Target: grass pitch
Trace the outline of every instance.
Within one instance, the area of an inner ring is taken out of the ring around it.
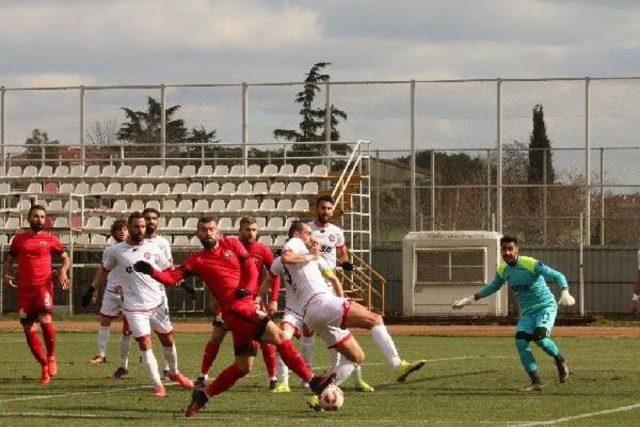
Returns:
[[[130,425],[347,425],[364,426],[437,424],[442,425],[637,425],[640,421],[640,343],[637,339],[561,338],[557,340],[567,358],[572,374],[567,384],[559,384],[553,360],[534,347],[545,388],[542,393],[523,394],[515,390],[528,381],[521,367],[511,338],[495,337],[450,337],[400,336],[395,339],[401,354],[406,359],[426,358],[430,360],[423,370],[413,375],[403,384],[398,384],[368,336],[359,336],[368,358],[363,370],[365,378],[377,390],[370,394],[353,392],[351,380],[344,384],[345,404],[341,411],[334,413],[317,413],[309,411],[304,404],[304,391],[300,388],[296,377],[291,377],[292,390],[290,394],[275,395],[267,392],[265,370],[259,355],[253,372],[228,392],[212,400],[196,419],[183,419],[182,411],[190,399],[190,394],[174,385],[168,387],[169,396],[164,399],[155,398],[138,361],[138,349],[132,345],[129,378],[118,381],[105,378],[117,367],[117,334],[112,333],[107,357],[110,363],[95,366],[86,363],[95,352],[96,333],[58,333],[59,374],[48,387],[37,384],[39,371],[20,333],[0,332],[0,425],[23,426],[60,424],[113,426]],[[202,350],[208,335],[181,333],[177,338],[180,370],[191,377],[197,375]],[[218,372],[232,360],[231,341],[228,336],[211,371]],[[315,363],[318,367],[327,365],[326,353],[317,341]],[[154,341],[159,364],[164,365],[158,343]]]

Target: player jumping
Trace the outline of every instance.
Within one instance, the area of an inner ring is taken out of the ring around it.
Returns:
[[[63,289],[68,289],[70,282],[67,273],[72,261],[65,250],[64,246],[57,237],[43,230],[46,220],[46,212],[44,207],[40,205],[33,205],[28,212],[28,218],[30,229],[14,237],[11,243],[9,253],[5,260],[3,277],[5,285],[17,287],[17,294],[20,320],[25,334],[27,343],[33,355],[41,366],[41,376],[39,380],[40,384],[49,384],[51,377],[57,376],[56,348],[56,332],[52,322],[53,295],[52,270],[51,258],[52,252],[61,256],[62,266],[59,271],[58,278]],[[36,331],[36,321],[40,324],[46,349],[46,354]],[[17,259],[18,268],[17,285],[14,285],[13,266],[13,259]]]
[[[569,294],[567,281],[564,275],[533,258],[519,255],[518,241],[515,237],[505,236],[500,239],[501,254],[504,261],[497,267],[497,271],[493,280],[474,294],[453,303],[453,309],[459,309],[481,298],[487,297],[500,289],[504,283],[508,283],[509,288],[512,289],[518,302],[521,315],[516,327],[515,344],[522,364],[532,383],[521,388],[521,391],[542,391],[542,385],[538,372],[538,368],[529,344],[532,340],[545,352],[554,358],[558,371],[560,383],[564,383],[568,379],[569,371],[567,364],[557,345],[550,337],[557,313],[557,304],[571,306],[575,303],[575,299]],[[562,289],[560,298],[557,303],[545,280],[555,282]]]

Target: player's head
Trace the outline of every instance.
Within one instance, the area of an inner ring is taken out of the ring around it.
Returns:
[[[324,195],[319,197],[316,201],[315,209],[316,209],[317,222],[321,224],[327,224],[332,219],[334,212],[334,202],[333,198],[329,195]]]
[[[257,222],[255,218],[251,217],[244,217],[240,219],[238,236],[241,241],[247,243],[254,243],[257,239],[258,231]]]
[[[216,247],[219,236],[218,219],[211,217],[204,217],[199,219],[197,226],[196,235],[201,242],[202,246],[206,249],[211,249]]]
[[[146,231],[146,222],[143,214],[139,211],[135,211],[129,215],[127,222],[127,226],[129,234],[128,239],[131,243],[136,244],[140,244],[144,240]]]
[[[127,222],[123,219],[118,219],[111,225],[111,229],[110,231],[111,235],[116,242],[122,242],[127,239],[129,235],[127,226]]]
[[[519,250],[518,247],[518,241],[516,237],[508,235],[504,235],[500,240],[501,253],[503,260],[508,263],[514,263],[517,259]]]
[[[307,247],[310,247],[312,243],[311,232],[312,232],[310,226],[304,222],[300,221],[293,221],[289,229],[288,233],[288,237],[291,238],[295,237],[299,238],[304,242]]]
[[[146,208],[142,211],[146,224],[146,237],[153,237],[157,231],[159,215],[159,211],[154,208]]]
[[[43,205],[36,204],[31,206],[28,212],[28,221],[30,225],[31,230],[35,233],[42,230],[44,227],[46,219],[46,211]]]

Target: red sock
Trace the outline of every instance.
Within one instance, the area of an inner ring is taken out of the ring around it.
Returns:
[[[25,332],[26,340],[29,347],[32,353],[38,362],[43,366],[47,366],[47,358],[37,333],[34,331]]]
[[[204,374],[208,373],[217,355],[219,349],[219,345],[211,340],[207,342],[203,356],[201,366],[201,373]]]
[[[56,332],[53,323],[41,323],[40,326],[42,330],[44,341],[47,351],[47,356],[50,358],[55,356]]]
[[[245,373],[238,368],[234,363],[223,370],[206,388],[206,392],[209,397],[214,396],[221,393],[225,391],[235,384],[239,379],[246,375]]]
[[[314,375],[310,368],[307,365],[303,357],[295,348],[290,340],[284,340],[276,347],[284,363],[305,382],[309,382]]]
[[[276,352],[274,344],[265,343],[261,343],[261,348],[263,357],[269,378],[274,378],[276,375]]]

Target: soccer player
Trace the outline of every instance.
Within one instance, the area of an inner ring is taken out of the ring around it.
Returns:
[[[310,251],[314,243],[310,226],[300,221],[294,221],[289,230],[289,239],[283,248],[281,257],[275,261],[272,268],[272,272],[284,275],[287,291],[287,311],[283,325],[290,335],[296,328],[300,328],[302,322],[318,333],[329,348],[333,348],[346,357],[336,368],[336,381],[340,382],[349,377],[355,368],[355,364],[361,364],[364,360],[364,353],[356,340],[346,328],[354,327],[366,329],[370,331],[374,343],[385,357],[397,375],[397,381],[404,382],[409,374],[422,368],[427,361],[406,362],[399,357],[395,344],[384,324],[381,316],[370,311],[358,303],[342,296],[342,288],[333,270],[321,256],[319,246]],[[336,293],[329,291],[321,272],[332,282]],[[308,401],[312,407],[317,407],[317,400]],[[287,317],[288,312],[294,316]]]
[[[570,306],[575,304],[575,299],[569,294],[567,281],[564,275],[533,258],[519,255],[518,240],[511,236],[505,236],[500,239],[500,244],[503,261],[497,268],[496,274],[492,281],[474,294],[455,302],[452,308],[459,309],[477,300],[488,296],[499,290],[505,282],[513,292],[518,302],[521,316],[516,326],[515,343],[522,364],[532,382],[520,389],[526,392],[543,390],[536,362],[529,344],[532,340],[545,352],[555,359],[560,382],[564,383],[568,379],[569,371],[567,364],[557,345],[550,337],[557,313],[557,304]],[[553,281],[562,289],[558,304],[545,281]]]
[[[258,284],[261,285],[261,289],[256,288],[253,293],[256,303],[261,306],[261,310],[272,316],[277,310],[277,304],[281,281],[280,276],[269,273],[274,258],[269,248],[257,242],[258,229],[256,220],[252,217],[244,217],[240,219],[238,238],[249,254],[254,260],[259,273]],[[213,321],[213,329],[211,337],[206,345],[201,366],[201,373],[195,382],[196,386],[204,386],[211,366],[216,357],[220,346],[226,334],[227,329],[221,314],[217,313]],[[269,379],[269,387],[272,391],[276,385],[276,349],[271,343],[261,343],[261,348]],[[269,301],[267,305],[264,293],[259,291],[264,287],[266,272],[270,275],[270,280],[266,281],[270,283]]]
[[[632,303],[631,312],[635,314],[640,314],[640,250],[638,253],[638,273],[635,284],[632,297]]]
[[[160,271],[155,267],[144,261],[135,264],[134,269],[149,274],[162,283],[169,285],[176,283],[190,275],[196,275],[204,281],[219,303],[226,326],[232,332],[235,355],[235,362],[223,370],[217,377],[204,388],[196,388],[192,395],[192,399],[184,414],[188,417],[196,415],[206,404],[210,398],[227,390],[252,369],[257,349],[257,341],[267,342],[275,345],[286,364],[304,380],[309,383],[311,390],[318,395],[332,382],[333,376],[315,376],[306,364],[289,339],[285,339],[283,333],[267,314],[257,310],[253,297],[253,290],[257,285],[258,273],[255,262],[237,238],[220,238],[217,219],[208,217],[199,219],[197,227],[197,236],[203,245],[204,249],[186,258],[181,266],[173,270]]]
[[[186,389],[193,389],[193,382],[179,372],[173,329],[165,303],[166,296],[162,284],[153,279],[134,270],[133,265],[138,261],[144,260],[157,268],[169,269],[172,265],[158,246],[145,238],[146,221],[140,212],[134,212],[128,217],[127,224],[129,235],[125,241],[115,244],[103,253],[102,263],[105,272],[115,271],[117,282],[122,285],[124,312],[131,331],[139,346],[142,363],[154,385],[156,397],[166,397],[166,391],[159,376],[157,361],[152,350],[151,329],[155,332],[161,342],[164,356],[169,365],[171,380],[178,382],[180,386]]]
[[[5,260],[3,278],[5,285],[17,287],[17,295],[20,321],[23,327],[27,343],[33,355],[41,366],[41,375],[39,380],[40,384],[48,384],[51,378],[57,376],[56,348],[56,333],[52,321],[53,295],[53,275],[51,255],[55,253],[61,257],[62,265],[58,273],[58,279],[63,289],[68,289],[70,282],[67,274],[71,264],[71,260],[66,251],[64,246],[57,237],[43,230],[47,219],[45,208],[41,205],[32,205],[28,213],[29,230],[15,236],[11,243],[9,253]],[[35,327],[36,322],[40,323],[46,351],[43,349]],[[18,270],[17,285],[14,286],[13,263],[17,259]]]
[[[106,286],[100,309],[100,325],[98,333],[98,353],[90,360],[91,364],[106,363],[106,352],[112,321],[123,312],[122,286],[117,282],[115,271],[111,271],[107,274],[100,265],[96,271],[91,285],[83,297],[83,306],[87,306],[89,302],[96,304],[99,295],[99,291],[106,279]],[[131,333],[125,317],[123,323],[120,344],[120,364],[111,377],[118,380],[128,373],[128,357],[131,338]],[[125,241],[128,236],[127,221],[119,218],[111,225],[111,237],[118,243]],[[111,249],[113,245],[105,247],[105,252]]]

